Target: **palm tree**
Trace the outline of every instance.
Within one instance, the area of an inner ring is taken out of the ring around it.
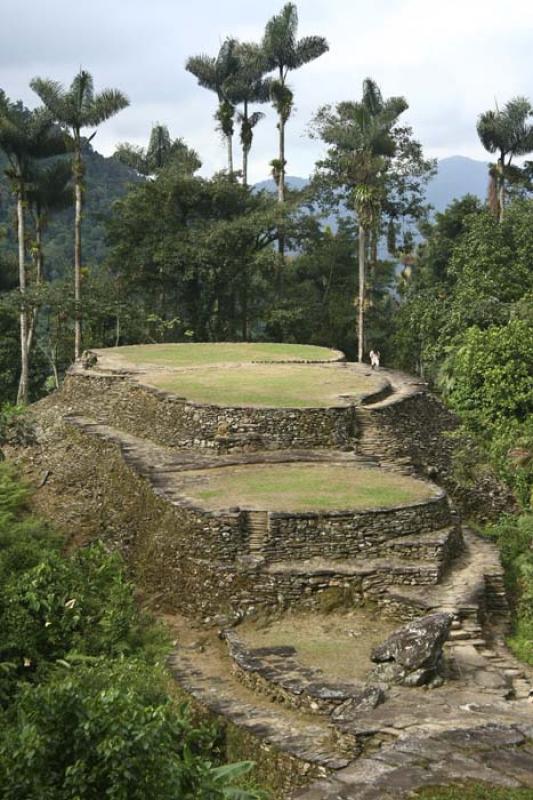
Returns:
[[[229,88],[231,80],[236,74],[239,67],[239,62],[236,54],[237,42],[234,38],[227,38],[223,43],[216,58],[203,54],[191,57],[187,60],[185,69],[197,78],[199,85],[216,93],[219,103],[215,116],[227,144],[228,166],[229,175],[232,176],[234,171],[232,142],[234,131],[234,118],[235,110],[234,103],[230,100]]]
[[[156,124],[152,129],[147,149],[126,142],[118,145],[113,155],[119,161],[135,170],[142,175],[148,176],[152,175],[172,162],[179,162],[185,172],[191,175],[201,167],[201,162],[197,153],[186,145],[181,138],[172,141],[167,125]]]
[[[346,187],[354,207],[358,223],[358,256],[359,278],[358,297],[356,304],[358,311],[357,327],[358,361],[363,362],[364,344],[364,320],[366,296],[366,269],[368,236],[378,221],[385,192],[384,179],[387,165],[395,154],[396,146],[393,131],[399,117],[409,106],[403,97],[394,97],[384,100],[376,83],[369,78],[363,82],[363,93],[361,101],[339,103],[333,112],[330,107],[321,108],[314,119],[314,127],[318,134],[329,146],[326,159],[319,163],[319,169],[323,169],[328,180],[336,187],[342,186]]]
[[[243,103],[242,111],[237,111],[237,116],[240,126],[240,137],[242,148],[242,181],[244,186],[248,186],[248,159],[253,139],[253,130],[258,123],[265,115],[260,112],[250,113],[249,109],[250,103],[266,103],[270,97],[270,80],[263,78],[268,69],[264,55],[260,46],[252,43],[238,43],[235,50],[238,61],[238,67],[236,72],[229,81],[228,93],[234,103]]]
[[[125,95],[118,90],[107,89],[95,94],[93,79],[88,71],[80,70],[67,90],[58,82],[47,79],[36,78],[31,81],[31,88],[35,91],[54,118],[72,137],[73,145],[72,171],[74,184],[75,205],[74,256],[74,296],[76,308],[75,327],[75,359],[79,360],[81,353],[81,226],[85,169],[82,154],[82,131],[86,128],[94,128],[128,106],[129,102]],[[88,140],[89,142],[97,134],[95,130]]]
[[[516,97],[508,102],[502,110],[488,111],[479,116],[477,124],[478,135],[483,145],[488,152],[498,154],[497,162],[490,167],[489,204],[501,223],[504,216],[506,181],[519,177],[522,171],[512,164],[513,157],[525,155],[533,151],[533,109],[526,97]]]
[[[297,6],[290,2],[285,5],[280,13],[273,16],[267,24],[262,43],[262,48],[266,61],[268,71],[276,70],[277,76],[271,82],[271,100],[278,115],[279,147],[278,158],[271,162],[278,191],[278,201],[285,202],[285,127],[293,108],[293,94],[287,83],[288,73],[316,59],[329,49],[326,39],[320,36],[309,36],[297,40],[298,21]]]
[[[27,290],[25,210],[27,203],[27,195],[31,184],[33,163],[34,159],[51,157],[65,152],[65,141],[56,128],[50,114],[42,110],[32,111],[25,109],[21,103],[11,103],[3,94],[0,100],[0,147],[7,156],[8,162],[6,173],[16,198],[19,278],[19,288],[21,299],[19,316],[20,326],[21,372],[18,391],[17,402],[24,404],[28,403],[30,362],[29,315],[26,296]]]

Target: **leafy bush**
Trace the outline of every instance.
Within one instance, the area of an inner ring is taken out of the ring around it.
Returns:
[[[4,800],[36,799],[43,800],[143,800],[150,798],[173,800],[233,798],[243,800],[256,796],[233,787],[231,783],[251,769],[249,762],[216,768],[204,755],[213,745],[207,732],[192,728],[184,708],[177,709],[166,694],[164,675],[136,659],[100,660],[80,666],[36,688],[26,688],[20,698],[13,716],[7,720],[0,738],[0,780]]]
[[[22,406],[6,403],[0,407],[0,445],[7,444],[21,445],[23,446],[32,444],[35,440],[35,436],[31,419],[26,408]]]
[[[463,343],[452,355],[449,370],[454,379],[448,387],[447,395],[451,404],[473,429],[481,430],[485,427],[513,420],[524,421],[533,411],[533,327],[525,320],[515,319],[505,326],[494,326],[484,330],[474,327],[467,330],[462,339]]]
[[[498,523],[487,528],[486,533],[496,540],[499,546],[503,565],[505,569],[507,589],[513,605],[515,620],[514,632],[508,641],[511,647],[519,658],[533,665],[533,513],[525,513],[518,517],[509,515],[501,518]]]
[[[67,557],[60,554],[60,540],[47,525],[28,513],[28,492],[8,465],[0,463],[0,718],[0,782],[2,798],[36,800],[143,800],[152,796],[162,800],[251,800],[261,795],[233,785],[253,768],[249,762],[219,766],[213,764],[214,734],[206,729],[194,730],[183,707],[177,707],[166,690],[168,678],[160,663],[167,651],[167,638],[136,609],[133,586],[125,577],[122,560],[96,544]]]
[[[60,538],[53,533],[47,523],[29,515],[27,507],[28,490],[18,479],[13,469],[3,461],[0,465],[0,586],[4,586],[7,580],[30,568],[36,566],[47,553],[59,551]]]
[[[114,657],[142,651],[148,627],[139,615],[134,602],[133,586],[125,579],[120,556],[108,554],[100,544],[81,551],[72,558],[66,558],[54,552],[46,554],[38,565],[24,571],[7,581],[0,595],[0,627],[3,633],[0,649],[0,659],[16,666],[15,676],[18,681],[42,681],[58,661],[64,661],[77,654]],[[8,676],[12,690],[13,673]]]

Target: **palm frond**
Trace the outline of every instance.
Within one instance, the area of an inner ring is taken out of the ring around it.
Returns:
[[[44,79],[36,77],[30,81],[30,86],[57,121],[61,121],[64,117],[66,112],[66,93],[64,87],[60,82],[49,79]]]
[[[320,36],[308,36],[299,40],[296,46],[294,61],[296,67],[299,67],[316,59],[329,50],[329,46],[325,38]]]
[[[123,109],[129,106],[129,99],[121,91],[113,89],[105,89],[94,96],[91,103],[86,105],[85,112],[83,116],[83,127],[96,126],[110,118]]]
[[[196,77],[200,85],[211,90],[216,91],[216,81],[217,77],[216,66],[216,59],[205,54],[191,57],[186,61],[185,69]]]

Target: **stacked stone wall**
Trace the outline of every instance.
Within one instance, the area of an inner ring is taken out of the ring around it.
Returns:
[[[264,556],[269,562],[320,557],[333,559],[354,558],[358,556],[371,557],[377,552],[386,553],[388,540],[413,534],[441,529],[451,524],[452,518],[446,495],[442,492],[438,496],[409,506],[357,512],[297,513],[270,512],[269,517],[269,528],[263,550]]]
[[[476,473],[472,475],[470,480],[458,479],[458,451],[462,448],[475,448],[475,444],[453,437],[460,425],[458,417],[452,412],[433,394],[413,387],[412,392],[400,392],[384,402],[368,407],[356,408],[357,424],[357,450],[360,454],[378,457],[382,464],[398,465],[419,475],[434,480],[447,491],[464,514],[489,518],[514,509],[515,503],[510,492],[497,478],[489,467],[481,468],[476,462]]]
[[[315,408],[280,408],[226,407],[192,402],[135,382],[124,376],[75,371],[67,377],[62,391],[65,399],[75,413],[86,415],[137,436],[141,436],[163,446],[178,447],[212,448],[218,451],[268,449],[342,448],[353,442],[356,430],[355,411],[353,407]]]

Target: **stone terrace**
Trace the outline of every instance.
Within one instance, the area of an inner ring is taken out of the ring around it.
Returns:
[[[35,406],[40,440],[29,456],[32,470],[41,473],[41,493],[50,497],[73,485],[79,507],[68,508],[68,525],[81,519],[91,536],[100,536],[124,554],[140,586],[157,612],[166,613],[177,634],[171,667],[180,687],[202,712],[214,715],[246,736],[246,756],[276,775],[275,796],[313,800],[327,797],[360,800],[401,797],[419,786],[470,778],[504,786],[531,786],[531,737],[530,672],[511,656],[504,643],[509,618],[502,571],[495,546],[461,525],[458,509],[480,502],[477,494],[455,496],[451,508],[444,489],[453,489],[451,446],[443,433],[455,427],[455,419],[418,382],[397,373],[380,371],[380,389],[368,398],[343,398],[335,408],[248,409],[193,403],[144,384],[137,373],[101,362],[89,368],[75,367],[60,393]],[[292,608],[321,615],[330,601],[364,609],[366,602],[399,622],[441,611],[453,615],[451,633],[445,646],[447,683],[431,690],[379,685],[364,681],[340,682],[299,661],[297,649],[247,649],[236,626],[243,618],[290,613]],[[429,483],[427,499],[390,508],[307,512],[232,507],[209,510],[187,496],[182,478],[190,471],[255,464],[294,464],[335,464],[436,479],[441,489]],[[495,489],[494,503],[506,501]],[[331,364],[326,369],[354,369]]]

